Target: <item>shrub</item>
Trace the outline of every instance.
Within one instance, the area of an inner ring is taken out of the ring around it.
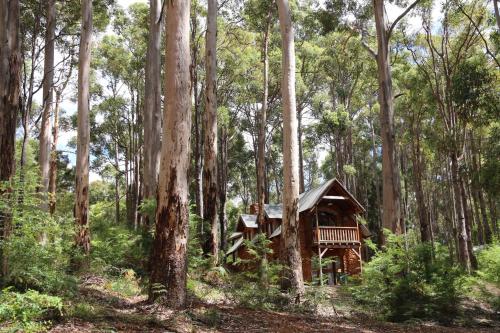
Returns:
[[[61,298],[42,294],[33,290],[29,290],[25,293],[20,293],[12,291],[12,289],[8,288],[0,292],[0,321],[6,324],[6,330],[14,332],[18,331],[27,332],[41,332],[46,330],[51,323],[47,320],[55,316],[61,315],[63,304]]]
[[[282,293],[278,287],[281,272],[284,267],[276,262],[268,262],[267,258],[272,252],[269,246],[270,240],[263,234],[259,234],[251,241],[245,240],[245,245],[246,249],[250,255],[250,259],[238,259],[235,265],[244,265],[245,269],[241,273],[233,274],[230,280],[230,285],[231,293],[239,304],[246,307],[268,309],[281,309],[289,304],[291,300],[290,296]]]
[[[402,236],[389,235],[385,249],[376,253],[372,260],[364,266],[361,285],[352,288],[354,298],[363,305],[373,309],[385,318],[394,321],[404,321],[414,319],[431,319],[445,322],[451,320],[457,315],[459,302],[464,280],[462,270],[455,266],[447,250],[437,244],[432,248],[430,244],[419,244],[410,247],[406,247]]]
[[[25,207],[22,213],[15,211],[13,222],[14,231],[7,241],[2,245],[8,258],[9,268],[6,282],[15,285],[19,288],[24,289],[30,288],[52,293],[68,292],[72,291],[76,285],[76,280],[66,273],[72,251],[73,227],[71,221],[61,218],[55,219],[36,207]]]
[[[500,243],[496,242],[479,252],[478,257],[478,263],[479,267],[478,274],[481,278],[487,281],[495,284],[500,286]]]
[[[123,270],[131,268],[140,273],[145,271],[145,263],[144,258],[148,257],[148,250],[143,243],[143,238],[148,236],[141,230],[134,230],[126,225],[122,224],[117,225],[114,221],[113,214],[114,207],[107,202],[99,202],[91,206],[91,218],[92,222],[91,227],[92,236],[91,241],[91,248],[92,270],[97,273],[119,276]]]

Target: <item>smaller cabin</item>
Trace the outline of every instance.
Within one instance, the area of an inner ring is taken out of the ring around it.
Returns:
[[[337,284],[341,275],[355,275],[361,273],[365,239],[371,237],[370,231],[358,221],[358,215],[364,213],[365,209],[344,186],[338,179],[331,179],[319,186],[301,194],[299,198],[299,232],[304,280],[311,281],[316,277],[327,275],[329,284]],[[257,234],[258,228],[256,221],[258,206],[252,205],[250,214],[240,215],[235,231],[229,238],[232,244],[227,253],[235,258],[248,259],[249,255],[245,248],[243,239],[251,240]],[[280,254],[281,242],[282,204],[267,204],[264,206],[265,214],[264,229],[267,236],[271,241],[271,246],[273,253],[270,259],[278,259]],[[317,260],[321,263],[326,258],[330,258],[327,268],[321,268],[322,265],[314,265],[312,261]]]

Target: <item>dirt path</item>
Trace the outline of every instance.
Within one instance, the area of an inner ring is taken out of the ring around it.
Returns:
[[[103,288],[102,283],[91,283],[80,287],[80,295],[73,304],[78,304],[73,313],[66,316],[49,331],[53,333],[72,332],[92,333],[97,332],[239,332],[277,332],[281,333],[338,332],[361,332],[365,333],[392,332],[496,332],[500,331],[500,327],[469,328],[457,327],[447,327],[432,325],[405,325],[380,322],[367,317],[355,316],[348,318],[336,315],[326,316],[305,315],[248,309],[224,305],[210,305],[194,300],[187,309],[182,311],[175,311],[146,303],[144,296],[124,297]]]

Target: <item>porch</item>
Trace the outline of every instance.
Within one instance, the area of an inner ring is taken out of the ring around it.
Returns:
[[[359,247],[361,243],[360,236],[360,231],[358,227],[341,227],[321,226],[317,226],[315,232],[313,232],[313,239],[314,245],[317,245],[321,247],[344,248]]]

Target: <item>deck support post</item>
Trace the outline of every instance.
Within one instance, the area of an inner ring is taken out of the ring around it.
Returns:
[[[357,215],[353,215],[356,222],[357,232],[358,232],[359,250],[359,255],[360,271],[361,274],[362,270],[362,250],[361,241],[362,237],[361,236],[361,232],[359,227],[359,223],[358,220]]]
[[[319,230],[318,213],[318,208],[316,205],[315,210],[316,232],[317,234],[318,251],[319,265],[319,272],[320,286],[323,286],[323,280],[322,261],[322,255],[320,245],[320,234]]]

